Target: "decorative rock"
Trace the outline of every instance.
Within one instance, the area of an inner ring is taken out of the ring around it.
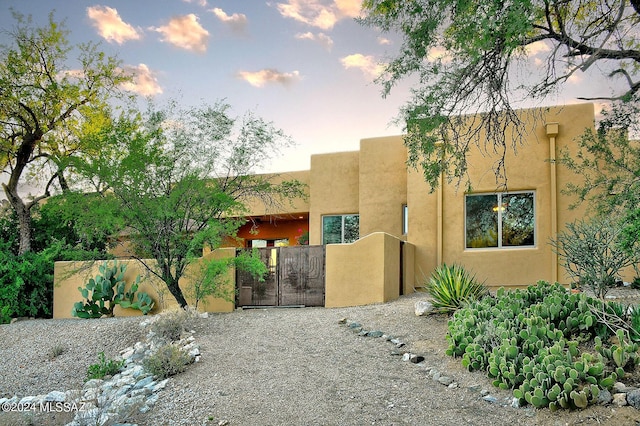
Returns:
[[[378,338],[383,336],[383,332],[381,331],[375,330],[377,331],[369,331],[367,334],[368,337],[371,337]]]
[[[519,399],[514,397],[511,401],[511,407],[515,408],[519,408],[521,407]]]
[[[454,389],[459,387],[457,386],[459,386],[457,382],[452,382],[452,383],[448,385],[449,390],[450,389]]]
[[[57,391],[51,391],[50,393],[45,396],[44,401],[51,402],[65,402],[66,396],[65,392]]]
[[[407,362],[410,360],[411,356],[411,354],[409,353],[405,353],[402,357],[402,361]]]
[[[361,324],[356,322],[353,322],[349,324],[349,328],[354,329],[361,328],[362,326]]]
[[[419,301],[415,303],[415,315],[418,316],[422,316],[427,315],[433,312],[434,307],[432,303],[427,301]]]
[[[597,401],[598,405],[606,405],[612,402],[613,397],[612,396],[611,392],[607,389],[601,389],[598,396]]]
[[[369,331],[362,330],[360,331],[359,331],[358,335],[361,336],[367,336],[368,332]]]
[[[619,407],[625,406],[627,405],[626,394],[624,393],[617,393],[613,395],[613,404]]]
[[[453,383],[453,379],[447,376],[440,376],[437,380],[439,383],[445,386],[448,386]]]
[[[139,389],[154,382],[152,375],[147,377],[137,382],[133,387],[134,391],[136,389]]]
[[[626,397],[627,403],[637,409],[640,409],[640,390],[636,389],[633,390],[627,393]]]
[[[21,405],[33,404],[33,403],[37,402],[38,398],[37,396],[26,396],[20,400],[18,404]]]
[[[626,391],[626,387],[624,383],[620,382],[615,382],[613,386],[613,393],[625,393]]]
[[[338,324],[346,324],[347,320],[347,318],[340,318],[342,319],[338,320]]]
[[[483,395],[483,400],[484,400],[490,403],[495,403],[497,402],[497,398],[489,394],[484,396]]]

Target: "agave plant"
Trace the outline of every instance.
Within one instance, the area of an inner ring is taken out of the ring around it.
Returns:
[[[484,284],[479,282],[461,266],[455,264],[451,266],[444,264],[435,269],[425,286],[425,290],[430,294],[433,299],[433,304],[435,308],[443,312],[451,312],[457,310],[466,302],[481,298],[488,293],[488,289]]]

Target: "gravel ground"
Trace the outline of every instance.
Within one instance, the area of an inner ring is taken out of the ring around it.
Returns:
[[[370,424],[391,425],[640,425],[640,413],[631,407],[595,407],[573,412],[514,408],[502,405],[511,394],[492,387],[484,374],[467,372],[458,361],[445,355],[446,318],[441,316],[415,317],[413,307],[418,295],[409,295],[391,303],[349,308],[327,309],[323,308],[239,310],[228,314],[216,314],[198,321],[194,328],[202,353],[202,360],[171,380],[152,411],[134,416],[130,421],[143,425],[360,425]],[[0,397],[33,395],[81,387],[87,367],[95,362],[100,351],[111,357],[143,337],[138,317],[96,320],[35,320],[0,326]],[[449,375],[459,384],[459,388],[450,389],[430,379],[424,366],[404,362],[394,352],[395,347],[384,339],[359,336],[338,322],[343,318],[359,322],[368,330],[380,330],[407,343],[403,350],[424,356],[426,365]],[[0,425],[63,424],[69,416],[39,415],[29,420],[0,413]],[[481,398],[481,389],[489,390],[499,401],[491,404]],[[49,355],[54,345],[63,345],[67,349],[54,359]]]

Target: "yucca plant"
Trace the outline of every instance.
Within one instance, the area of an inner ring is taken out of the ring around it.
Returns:
[[[456,264],[449,266],[443,264],[436,268],[426,283],[424,290],[430,294],[433,299],[432,303],[436,309],[442,312],[451,312],[457,310],[466,302],[481,298],[488,293],[488,289],[484,284],[479,282],[461,266]]]

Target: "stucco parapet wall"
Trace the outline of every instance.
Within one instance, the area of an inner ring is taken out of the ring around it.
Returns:
[[[402,240],[385,232],[376,232],[365,236],[351,244],[330,244],[326,246],[326,274],[325,307],[336,307],[355,306],[386,302],[398,298],[400,293],[401,258]]]

